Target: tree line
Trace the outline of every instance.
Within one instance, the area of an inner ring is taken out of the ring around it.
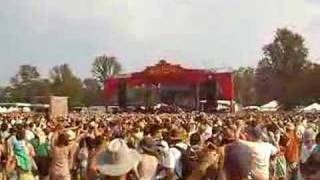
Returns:
[[[71,107],[81,106],[104,105],[103,85],[106,79],[121,72],[121,65],[116,57],[104,55],[95,58],[94,62],[92,64],[92,77],[83,80],[76,76],[68,64],[64,64],[55,66],[50,70],[48,78],[42,77],[41,76],[36,66],[30,65],[29,64],[20,66],[18,72],[10,80],[10,84],[6,87],[0,88],[0,102],[20,102],[43,103],[47,103],[47,97],[52,95],[57,96],[65,96],[69,97],[69,103]]]
[[[272,100],[277,100],[286,108],[292,108],[298,105],[305,105],[320,100],[320,69],[320,65],[310,61],[304,38],[300,35],[285,28],[276,30],[273,41],[266,45],[262,48],[263,54],[256,67],[240,67],[233,72],[233,76],[235,96],[235,100],[244,105],[260,105]],[[41,77],[36,66],[30,65],[21,65],[15,76],[11,78],[9,86],[0,88],[0,102],[41,102],[43,98],[51,95],[64,96],[69,96],[70,106],[80,106],[105,105],[103,94],[103,85],[106,79],[120,73],[122,69],[121,63],[115,57],[103,55],[95,58],[92,64],[92,77],[83,80],[75,75],[68,64],[57,65],[51,69],[48,78]]]
[[[308,50],[305,45],[305,39],[300,35],[293,32],[286,28],[282,28],[277,30],[272,42],[263,47],[263,56],[258,63],[256,67],[242,67],[234,71],[234,76],[235,96],[237,101],[244,105],[259,105],[273,100],[277,100],[282,104],[284,108],[293,108],[299,105],[307,105],[314,102],[319,102],[320,98],[320,65],[311,61],[308,55]]]

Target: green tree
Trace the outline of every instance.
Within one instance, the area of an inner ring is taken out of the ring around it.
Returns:
[[[102,94],[103,92],[100,88],[98,83],[96,79],[91,78],[87,78],[83,80],[84,89],[83,102],[86,106],[99,105],[103,105],[103,98]]]
[[[0,87],[0,102],[5,102],[7,100],[6,97],[6,88],[4,87]]]
[[[28,101],[32,103],[48,103],[45,99],[51,95],[52,95],[51,88],[51,84],[49,80],[50,79],[41,79],[34,81],[30,84],[30,88],[27,91],[28,97]]]
[[[69,105],[72,106],[78,106],[82,105],[83,89],[82,83],[81,79],[75,76],[70,68],[68,64],[63,64],[61,65],[55,66],[50,72],[51,85],[52,91],[53,94],[59,96],[65,96],[69,97]]]
[[[283,29],[278,29],[276,33],[275,38],[272,43],[266,45],[263,49],[264,55],[263,59],[267,61],[274,71],[276,73],[279,75],[286,77],[286,76],[290,77],[297,72],[301,72],[304,65],[307,62],[308,50],[305,46],[304,42],[304,38],[300,35],[292,32],[285,28]]]
[[[112,56],[103,55],[101,56],[97,56],[94,61],[92,65],[92,71],[93,75],[99,83],[100,87],[102,87],[105,81],[109,78],[120,73],[122,69],[122,67],[117,58]]]
[[[295,93],[300,104],[305,105],[307,105],[314,102],[319,102],[320,100],[320,84],[317,82],[320,82],[320,64],[316,64],[311,62],[306,64],[303,72],[297,80],[299,83],[300,81],[299,86],[293,87],[296,91]]]
[[[296,79],[303,71],[303,67],[307,62],[308,50],[305,46],[304,42],[304,38],[300,35],[291,31],[286,28],[278,29],[275,36],[273,42],[263,47],[263,58],[259,63],[257,68],[256,79],[257,90],[258,96],[264,96],[263,98],[259,97],[259,99],[268,100],[272,99],[276,99],[286,106],[290,106],[296,99],[295,95],[290,87],[294,86],[295,83],[297,83]],[[265,87],[269,87],[266,90]]]
[[[251,67],[241,67],[233,73],[233,78],[235,93],[236,100],[241,104],[246,106],[248,105],[252,105],[256,103],[256,96],[254,82],[255,84],[255,72],[253,68]]]
[[[255,72],[255,80],[254,84],[255,88],[257,104],[262,104],[271,101],[275,96],[273,91],[278,88],[273,88],[273,86],[275,83],[273,77],[273,73],[272,68],[269,64],[265,59],[264,59],[259,62]]]
[[[11,77],[11,86],[7,87],[5,90],[6,97],[6,101],[15,102],[30,102],[34,97],[39,96],[46,96],[51,93],[50,92],[49,86],[50,87],[48,80],[41,79],[36,67],[31,65],[21,65],[18,72],[17,73],[12,79]]]
[[[21,65],[17,74],[12,78],[11,79],[11,84],[13,85],[17,85],[22,84],[29,83],[33,81],[38,79],[40,76],[40,75],[36,67],[31,65]]]

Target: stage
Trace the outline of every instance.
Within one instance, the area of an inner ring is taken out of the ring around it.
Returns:
[[[126,74],[122,74],[108,79],[105,83],[104,89],[108,104],[117,105],[124,109],[128,106],[144,106],[148,108],[160,103],[179,106],[184,109],[195,110],[200,110],[201,108],[206,111],[215,111],[217,104],[217,99],[222,100],[233,100],[233,91],[232,72],[219,72],[203,69],[192,69],[184,68],[179,65],[170,64],[164,60],[162,60],[156,65],[147,67],[143,71]]]

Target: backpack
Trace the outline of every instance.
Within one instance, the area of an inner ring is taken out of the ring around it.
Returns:
[[[180,177],[178,178],[184,179],[191,175],[194,170],[200,165],[200,155],[201,151],[194,150],[192,147],[188,146],[188,147],[186,150],[180,147],[176,146],[173,147],[175,148],[181,152],[181,157],[180,159],[182,167],[182,177]],[[179,176],[177,172],[175,173]]]

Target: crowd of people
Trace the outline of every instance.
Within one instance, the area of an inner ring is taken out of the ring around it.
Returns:
[[[194,180],[235,180],[254,179],[259,180],[278,179],[288,180],[295,179],[320,180],[320,137],[319,132],[320,114],[314,113],[307,114],[295,112],[275,112],[271,113],[263,112],[216,113],[182,112],[172,114],[166,113],[119,113],[115,114],[99,113],[70,113],[67,117],[49,118],[40,113],[16,113],[0,114],[0,179],[43,180],[103,180],[107,179],[132,180],[175,180],[179,179]]]

